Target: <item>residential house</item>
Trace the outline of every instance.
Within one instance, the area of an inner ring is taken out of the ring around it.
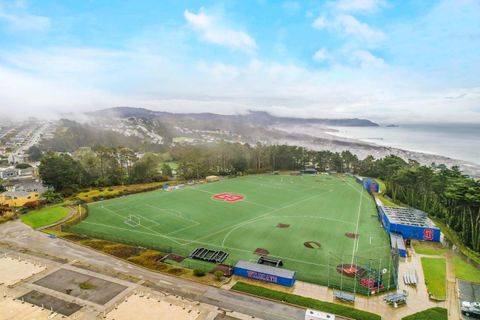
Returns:
[[[21,207],[28,203],[38,201],[40,200],[40,195],[38,192],[16,191],[9,191],[0,193],[0,205],[4,206],[13,207]]]

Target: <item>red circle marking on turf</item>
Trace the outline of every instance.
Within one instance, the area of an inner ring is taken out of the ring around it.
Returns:
[[[244,196],[240,195],[233,194],[229,193],[222,193],[212,196],[213,199],[230,203],[244,200],[245,198]]]

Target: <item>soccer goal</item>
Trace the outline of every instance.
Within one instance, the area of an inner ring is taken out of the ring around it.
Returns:
[[[136,227],[140,225],[140,217],[139,217],[135,215],[129,215],[127,219],[123,222],[126,224],[132,227]]]

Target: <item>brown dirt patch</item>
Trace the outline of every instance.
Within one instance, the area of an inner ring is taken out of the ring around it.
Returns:
[[[185,258],[185,257],[175,254],[171,253],[166,256],[166,259],[168,259],[178,262],[182,262]]]
[[[266,256],[270,253],[269,252],[267,249],[261,248],[257,248],[254,253],[261,256]]]
[[[179,275],[185,272],[185,270],[181,268],[172,268],[167,271],[167,273],[177,275]]]
[[[308,242],[304,242],[304,246],[311,249],[317,249],[321,248],[321,244],[319,242],[315,241],[306,241]]]
[[[103,251],[109,254],[116,256],[116,257],[125,258],[131,257],[139,255],[142,251],[142,249],[135,247],[119,244],[116,244],[112,245],[104,246]]]
[[[224,274],[224,276],[229,277],[233,274],[233,268],[227,265],[221,264],[219,264],[215,266],[215,268],[210,272],[214,273],[216,271],[222,271]]]
[[[75,242],[84,240],[88,240],[89,238],[84,236],[73,234],[66,234],[68,235],[63,235],[62,237],[68,240],[73,241]]]
[[[358,239],[359,235],[359,234],[348,232],[344,234],[346,235],[345,236],[351,239]]]
[[[336,267],[337,272],[342,274],[348,277],[355,278],[355,277],[360,278],[364,277],[366,274],[366,270],[363,268],[359,266],[352,264],[341,264]]]
[[[97,250],[103,250],[104,247],[111,244],[110,242],[102,240],[92,239],[88,239],[90,240],[85,240],[81,241],[81,245],[82,244]]]
[[[289,228],[290,226],[289,224],[279,223],[277,224],[277,228]]]

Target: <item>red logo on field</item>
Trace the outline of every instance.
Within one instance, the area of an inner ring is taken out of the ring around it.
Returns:
[[[221,194],[217,194],[212,197],[214,199],[227,202],[234,202],[244,200],[245,198],[244,196],[232,194],[230,193],[219,193]]]
[[[423,236],[424,240],[433,240],[433,230],[431,229],[425,229],[423,233],[424,233]]]

